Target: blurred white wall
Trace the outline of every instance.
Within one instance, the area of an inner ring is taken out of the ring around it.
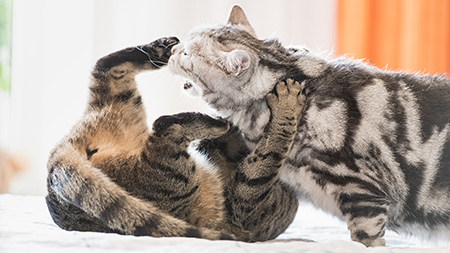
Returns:
[[[13,23],[13,74],[11,104],[11,116],[7,124],[8,138],[0,143],[15,153],[20,153],[29,158],[30,168],[18,176],[12,183],[11,192],[17,194],[45,195],[46,190],[46,164],[49,152],[81,116],[86,104],[90,77],[90,71],[98,58],[121,48],[147,43],[162,36],[175,35],[182,39],[186,32],[198,25],[220,23],[224,23],[232,4],[241,4],[259,37],[277,36],[286,44],[303,44],[314,50],[332,50],[334,42],[335,18],[335,0],[314,1],[310,0],[224,0],[220,1],[200,0],[14,0]],[[139,88],[142,93],[147,112],[149,124],[160,115],[186,111],[207,111],[206,106],[198,99],[190,98],[182,92],[181,85],[182,79],[172,76],[167,69],[141,74],[138,78]]]

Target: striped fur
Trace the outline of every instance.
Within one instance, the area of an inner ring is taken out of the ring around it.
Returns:
[[[294,193],[279,181],[279,169],[283,164],[292,145],[305,97],[300,94],[300,85],[290,80],[286,83],[280,83],[276,93],[271,94],[268,98],[273,111],[273,117],[266,134],[253,152],[249,151],[236,128],[229,129],[229,123],[198,113],[184,113],[161,117],[154,122],[152,132],[148,130],[143,103],[134,79],[136,74],[145,70],[157,69],[167,63],[171,47],[179,41],[175,38],[164,38],[143,46],[124,49],[100,59],[94,69],[88,105],[84,115],[67,136],[55,147],[48,160],[48,189],[47,204],[54,222],[66,230],[95,231],[154,237],[181,236],[211,239],[235,239],[247,241],[260,241],[273,239],[285,230],[295,216],[298,203]],[[209,161],[203,166],[192,155],[206,156]],[[201,140],[197,145],[197,151],[190,151],[191,142]]]
[[[383,237],[386,228],[417,235],[440,236],[450,238],[450,79],[443,76],[423,76],[383,71],[359,62],[342,59],[325,59],[312,54],[308,50],[284,47],[276,40],[258,40],[241,8],[234,6],[227,24],[195,29],[189,33],[185,41],[172,49],[173,55],[169,60],[169,67],[173,72],[193,80],[194,86],[205,101],[226,119],[234,123],[242,132],[251,148],[259,141],[270,118],[270,112],[263,97],[273,89],[273,84],[288,77],[293,78],[304,83],[307,98],[295,142],[281,173],[281,179],[295,189],[299,197],[309,200],[317,206],[346,221],[351,234],[352,239],[368,246],[385,245]]]

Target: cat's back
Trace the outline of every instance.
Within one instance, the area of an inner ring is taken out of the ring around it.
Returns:
[[[372,115],[377,118],[376,110],[382,110],[391,115],[405,114],[408,112],[416,115],[416,118],[410,117],[406,120],[420,121],[427,136],[432,130],[433,126],[444,127],[450,120],[450,78],[444,75],[423,75],[404,72],[395,72],[379,69],[360,61],[338,58],[327,62],[328,68],[319,76],[306,81],[307,89],[311,92],[309,101],[322,108],[336,101],[342,101],[346,104],[346,108],[354,112],[360,112],[368,110],[374,111]],[[400,120],[402,116],[395,119]],[[366,118],[371,116],[366,114]]]
[[[382,80],[386,86],[394,88],[398,85],[399,82],[404,82],[416,92],[427,91],[430,87],[438,88],[446,90],[450,90],[450,78],[444,74],[439,74],[431,75],[424,73],[414,73],[410,71],[390,71],[386,69],[381,69],[373,66],[363,60],[355,60],[342,57],[339,58],[324,60],[326,66],[319,76],[313,78],[308,82],[315,83],[313,86],[317,88],[325,84],[336,86],[336,84],[340,84],[348,88],[360,88],[371,84],[372,79]]]
[[[300,127],[305,140],[316,145],[308,145],[322,150],[338,151],[345,147],[357,150],[364,147],[362,153],[366,153],[369,146],[381,146],[386,145],[395,153],[400,152],[404,153],[408,150],[419,150],[428,142],[434,142],[437,146],[436,139],[441,139],[442,146],[446,143],[449,136],[450,126],[450,78],[443,75],[421,75],[402,72],[394,72],[381,70],[361,62],[340,58],[328,62],[328,68],[319,76],[305,82],[308,99],[306,100],[304,119]],[[450,155],[450,146],[447,150],[442,147],[441,152]]]

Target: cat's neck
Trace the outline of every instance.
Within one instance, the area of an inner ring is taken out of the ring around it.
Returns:
[[[251,147],[256,144],[262,136],[265,128],[268,123],[270,119],[270,110],[266,102],[266,98],[263,99],[251,101],[253,102],[247,105],[249,107],[236,110],[226,109],[221,109],[217,111],[225,118],[240,129],[248,143],[250,148]]]
[[[211,107],[217,111],[219,115],[227,120],[239,128],[248,141],[249,147],[257,143],[263,134],[264,129],[270,119],[270,111],[266,101],[266,95],[273,90],[278,80],[282,80],[287,73],[279,72],[276,73],[268,71],[267,69],[262,68],[255,70],[255,73],[249,78],[245,85],[251,88],[253,90],[239,91],[231,95],[218,92],[214,92],[209,94],[203,94],[203,98]]]

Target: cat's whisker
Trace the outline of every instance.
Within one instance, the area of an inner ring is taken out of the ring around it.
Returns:
[[[151,60],[148,62],[150,62],[155,65],[155,66],[160,67],[167,65],[167,63],[165,62],[159,61]],[[160,65],[157,65],[158,64]]]
[[[164,45],[165,48],[172,47],[180,42],[174,42],[167,45]]]
[[[138,49],[138,50],[146,55],[147,55],[148,59],[148,61],[152,63],[153,65],[157,67],[161,67],[167,64],[166,62],[152,60],[151,57],[151,55],[149,53],[142,49],[142,46],[137,46],[134,48]]]

